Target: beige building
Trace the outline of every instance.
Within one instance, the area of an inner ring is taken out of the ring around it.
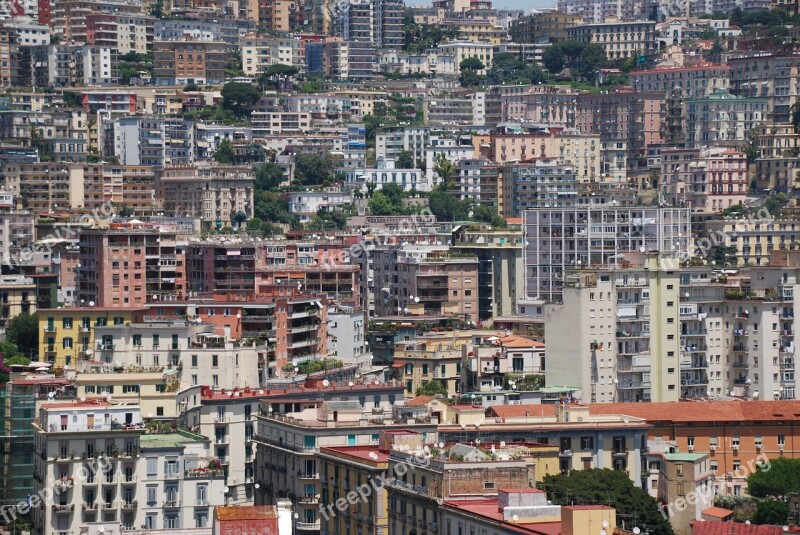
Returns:
[[[656,469],[656,464],[660,464],[660,468],[657,493],[656,498],[662,503],[666,503],[668,509],[671,504],[678,504],[677,500],[687,500],[688,506],[680,508],[675,506],[667,510],[670,523],[677,535],[692,535],[691,523],[701,520],[702,511],[713,506],[713,499],[716,494],[714,486],[714,473],[710,468],[709,455],[697,453],[663,453],[660,460],[647,467],[652,471]]]
[[[287,37],[278,37],[260,36],[256,34],[248,34],[240,39],[240,52],[243,72],[248,76],[256,77],[264,73],[270,65],[279,64],[297,67],[300,71],[305,69],[305,59],[302,55],[302,42],[296,39]]]
[[[732,149],[712,148],[710,149],[674,149],[662,150],[662,168],[660,184],[665,199],[674,206],[690,207],[693,212],[714,213],[745,202],[749,186],[746,155],[742,152]]]
[[[656,254],[645,259],[641,267],[608,272],[598,271],[565,275],[563,304],[547,305],[546,310],[545,335],[548,340],[547,383],[579,387],[583,393],[583,400],[589,402],[646,401],[678,401],[681,397],[681,356],[679,309],[679,277],[675,270],[660,265]],[[552,333],[570,332],[571,336],[547,336],[548,331]]]
[[[194,166],[165,167],[156,179],[158,196],[162,201],[166,212],[173,215],[200,218],[203,228],[229,226],[235,222],[234,218],[241,212],[244,216],[244,221],[250,220],[253,213],[254,176],[251,168],[219,165],[198,165]]]
[[[586,43],[597,44],[605,50],[607,58],[612,60],[645,55],[653,51],[655,44],[655,22],[649,21],[621,21],[584,24],[568,27],[566,31],[568,39]]]
[[[32,314],[36,312],[36,286],[34,279],[18,275],[2,275],[0,278],[0,324],[4,324],[10,319],[15,317],[20,314]]]
[[[755,180],[757,189],[768,189],[785,191],[800,185],[800,178],[798,174],[800,167],[800,135],[794,131],[794,127],[790,124],[771,124],[759,126],[757,143],[758,151],[758,157],[755,163]]]

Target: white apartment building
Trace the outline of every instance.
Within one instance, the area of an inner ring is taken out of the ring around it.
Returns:
[[[567,277],[563,303],[546,306],[546,329],[559,334],[569,329],[573,337],[548,337],[547,382],[573,385],[582,389],[584,401],[605,402],[670,401],[682,399],[796,399],[794,298],[797,282],[794,268],[753,268],[749,270],[714,271],[711,267],[681,268],[671,258],[648,255],[643,265],[624,268],[577,271]]]
[[[254,346],[241,341],[231,341],[220,335],[214,334],[214,325],[204,325],[180,319],[174,321],[156,320],[140,323],[125,324],[96,327],[95,334],[96,345],[94,349],[95,359],[103,363],[106,370],[150,371],[155,370],[167,375],[187,386],[209,385],[214,388],[258,388],[259,360],[266,351],[265,346]]]
[[[425,148],[426,181],[433,187],[439,184],[442,180],[435,170],[436,161],[439,157],[443,157],[452,163],[457,165],[462,160],[475,158],[475,149],[471,144],[465,145],[458,145],[456,139],[443,137],[436,140],[435,145],[433,143]]]
[[[376,160],[395,160],[399,157],[401,152],[405,151],[410,153],[415,163],[418,161],[422,161],[425,156],[425,148],[429,145],[430,127],[403,127],[399,128],[392,128],[376,134]]]
[[[485,68],[476,72],[480,75],[486,74],[487,70],[491,67],[494,49],[492,44],[466,41],[450,41],[440,44],[435,50],[435,54],[453,58],[453,65],[456,73],[459,72],[461,62],[465,59],[474,57],[480,60],[483,64]]]
[[[279,135],[285,133],[291,133],[306,132],[311,129],[311,116],[309,113],[295,112],[271,112],[253,111],[250,115],[251,119],[252,131],[253,136],[258,137],[268,135]]]
[[[119,522],[125,530],[151,529],[178,529],[186,527],[207,527],[213,506],[224,504],[222,471],[215,469],[214,459],[210,457],[209,441],[199,436],[184,432],[166,432],[162,434],[148,434],[137,405],[112,405],[100,399],[66,403],[50,403],[42,406],[35,424],[35,487],[39,497],[52,491],[52,498],[46,501],[46,507],[34,508],[34,532],[41,535],[81,533],[81,526],[96,522]]]
[[[395,184],[399,186],[405,191],[415,190],[420,191],[431,191],[432,185],[430,181],[423,176],[423,172],[418,169],[396,169],[394,161],[390,160],[378,161],[378,168],[355,169],[346,171],[346,182],[348,186],[366,192],[368,183],[375,184],[375,189],[380,190],[385,184]]]
[[[301,70],[305,70],[305,59],[302,53],[302,42],[296,39],[261,36],[254,34],[248,34],[240,39],[239,45],[242,63],[242,68],[246,76],[256,77],[264,73],[270,65],[280,64],[293,66]]]
[[[524,256],[527,297],[554,301],[560,300],[564,283],[564,274],[567,269],[619,265],[628,254],[654,251],[666,253],[677,252],[691,256],[693,246],[690,229],[690,213],[688,209],[605,205],[601,206],[579,206],[567,208],[543,208],[522,211],[525,242]]]
[[[307,222],[316,215],[320,208],[325,208],[329,210],[335,210],[352,203],[353,199],[349,192],[328,191],[320,192],[309,191],[307,192],[292,192],[288,194],[289,211],[298,216],[301,222]]]

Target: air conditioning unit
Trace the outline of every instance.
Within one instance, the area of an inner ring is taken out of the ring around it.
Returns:
[[[734,451],[738,451],[739,449],[739,444],[732,444],[732,448]]]
[[[711,444],[710,447],[710,451],[714,452],[715,450],[716,452],[717,445],[715,444]]]
[[[780,444],[779,447],[780,452],[784,452],[785,446],[784,444]]]
[[[693,444],[689,444],[688,446],[688,450],[689,452],[693,452],[694,450],[694,446]]]

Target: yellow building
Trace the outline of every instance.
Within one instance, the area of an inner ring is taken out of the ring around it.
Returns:
[[[366,500],[360,500],[343,511],[334,508],[332,513],[320,512],[321,530],[326,533],[361,533],[364,528],[370,533],[388,533],[387,490],[379,485],[373,487],[370,481],[378,482],[380,476],[388,471],[388,454],[383,451],[378,451],[372,446],[345,446],[343,447],[321,447],[318,454],[321,480],[325,482],[322,487],[321,504],[335,504],[338,498],[346,498],[350,492],[362,488],[370,488],[370,492]],[[309,489],[315,493],[313,483]]]
[[[388,97],[388,93],[381,91],[336,91],[331,94],[344,97],[351,100],[351,113],[353,118],[363,117],[367,115],[375,115],[375,103],[381,103],[386,104]]]
[[[98,326],[125,324],[140,320],[147,308],[107,308],[85,307],[67,307],[69,308],[43,309],[39,311],[40,346],[39,351],[39,361],[52,363],[56,369],[66,366],[75,366],[78,360],[93,360],[95,343],[94,328]]]
[[[36,286],[32,278],[16,275],[5,275],[0,277],[0,324],[3,324],[12,318],[20,314],[32,314],[36,312]]]

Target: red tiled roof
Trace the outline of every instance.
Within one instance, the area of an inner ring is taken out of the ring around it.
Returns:
[[[711,507],[702,511],[702,515],[723,519],[734,513],[734,511],[727,509],[719,507]]]
[[[259,506],[215,507],[215,515],[220,528],[214,531],[219,535],[279,535],[278,523],[275,506]]]
[[[379,451],[376,446],[338,446],[336,447],[330,446],[328,447],[321,447],[320,452],[330,451],[358,459],[374,463],[387,463],[389,457],[388,453]],[[370,455],[373,454],[376,458]]]
[[[420,395],[406,402],[406,406],[422,406],[426,405],[435,399],[435,396],[429,395]]]
[[[723,422],[800,420],[800,400],[770,401],[737,401],[697,401],[675,402],[590,404],[590,414],[606,415],[613,414],[623,414],[643,418],[649,422],[658,421],[681,422]]]

